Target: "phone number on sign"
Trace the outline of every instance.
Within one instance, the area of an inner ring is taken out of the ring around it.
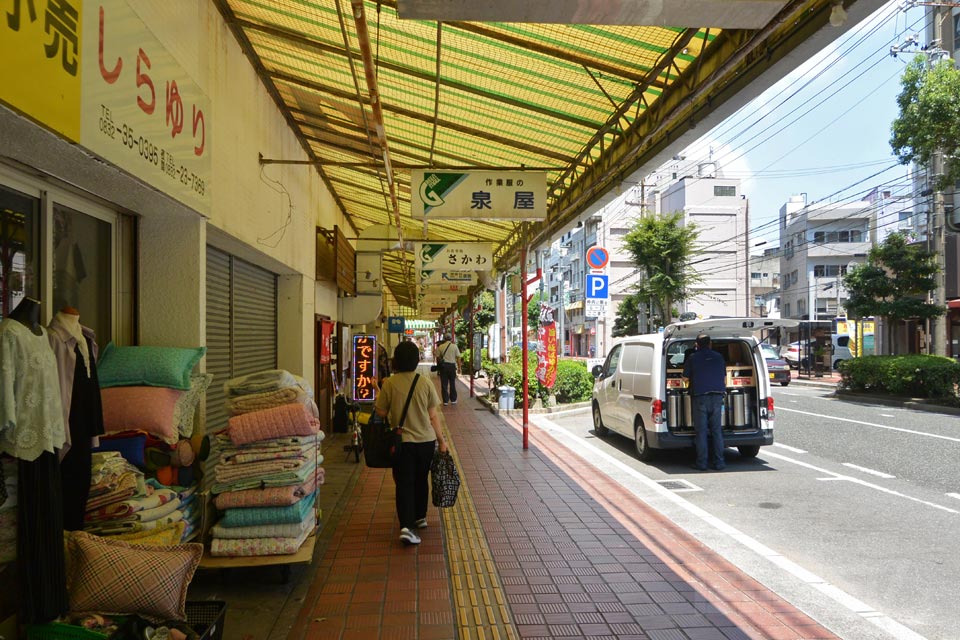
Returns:
[[[206,181],[183,165],[177,163],[174,156],[142,135],[137,135],[134,129],[128,125],[114,122],[109,108],[102,106],[99,121],[99,130],[109,139],[118,141],[124,146],[131,150],[136,149],[143,160],[157,167],[168,176],[176,180],[199,195],[205,195],[206,189]]]

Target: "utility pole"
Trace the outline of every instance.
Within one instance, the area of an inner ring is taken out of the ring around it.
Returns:
[[[938,150],[933,156],[933,178],[936,182],[933,195],[934,201],[933,229],[927,231],[932,232],[936,250],[938,271],[935,285],[934,302],[943,306],[946,302],[946,244],[944,194],[939,185],[939,181],[944,172],[942,150]],[[928,57],[928,68],[946,59],[948,55],[943,46],[943,22],[950,19],[950,9],[942,4],[937,4],[934,9],[933,30],[933,40]],[[934,354],[946,357],[946,316],[942,315],[932,319],[931,330]]]

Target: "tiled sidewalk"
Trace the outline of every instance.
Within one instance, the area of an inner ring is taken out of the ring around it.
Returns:
[[[462,389],[459,405],[443,409],[467,487],[491,552],[518,635],[524,638],[603,638],[666,640],[695,640],[751,638],[836,638],[803,613],[728,563],[563,446],[531,426],[531,449],[522,451],[519,423],[492,415]],[[457,540],[443,540],[438,513],[431,508],[429,528],[420,547],[404,548],[397,539],[393,482],[389,473],[364,468],[341,521],[337,522],[289,638],[457,638],[454,601],[445,549]],[[490,630],[477,629],[477,637],[494,637]]]

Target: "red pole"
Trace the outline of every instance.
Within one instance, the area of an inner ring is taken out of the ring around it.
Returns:
[[[474,398],[474,383],[475,373],[472,368],[474,363],[477,359],[474,353],[476,346],[474,338],[474,318],[476,311],[475,310],[472,297],[468,301],[470,312],[470,318],[468,340],[471,348],[470,379],[470,397]]]
[[[521,280],[522,284],[521,293],[521,324],[522,330],[521,334],[522,346],[522,401],[523,405],[522,420],[522,450],[527,450],[529,445],[528,406],[527,396],[528,390],[528,346],[527,342],[528,318],[527,275],[526,270],[527,250],[525,242],[521,248]]]

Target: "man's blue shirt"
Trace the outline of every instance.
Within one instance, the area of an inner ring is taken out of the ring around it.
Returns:
[[[702,395],[708,393],[725,393],[726,364],[722,356],[717,352],[708,348],[700,348],[688,357],[685,362],[683,375],[691,381],[692,392],[694,396]]]

